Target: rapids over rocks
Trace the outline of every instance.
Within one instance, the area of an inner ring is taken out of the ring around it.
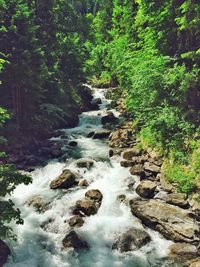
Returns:
[[[80,115],[80,122],[77,127],[70,129],[63,129],[64,133],[74,145],[69,153],[69,158],[64,162],[57,159],[52,160],[44,167],[38,167],[32,172],[33,182],[27,186],[19,185],[11,197],[21,211],[24,219],[24,225],[13,226],[18,236],[17,242],[9,243],[12,250],[12,257],[5,266],[8,267],[66,267],[70,266],[77,267],[110,267],[114,266],[125,267],[156,267],[179,266],[172,263],[170,264],[167,259],[167,249],[173,242],[167,240],[157,232],[143,226],[138,218],[134,217],[131,212],[129,204],[129,200],[139,197],[135,191],[139,181],[137,176],[131,175],[128,170],[120,165],[120,156],[109,157],[109,148],[106,139],[90,138],[87,137],[88,133],[102,129],[101,118],[110,106],[110,102],[105,97],[105,89],[93,89],[94,99],[101,99],[100,110],[85,112]],[[94,215],[83,217],[83,223],[79,217],[80,228],[71,228],[69,224],[69,219],[73,217],[72,210],[78,200],[84,199],[86,192],[93,189],[100,191],[103,196],[100,207]],[[88,186],[77,185],[69,189],[63,189],[51,190],[50,183],[62,173],[63,169],[67,169],[76,174],[84,180],[83,184]],[[63,244],[64,237],[73,229],[83,241],[87,242],[88,249],[76,251],[72,249],[64,249]],[[143,245],[140,241],[135,242],[137,246],[131,251],[123,247],[123,234],[127,235],[127,231],[132,228],[145,239]],[[94,161],[93,166],[81,166],[77,164],[77,160],[82,158]],[[128,185],[135,182],[134,188],[130,189]],[[112,110],[115,116],[119,116],[118,112]],[[62,139],[63,145],[63,149],[65,149],[65,139]],[[62,136],[55,139],[61,141]],[[122,199],[125,194],[126,200]]]

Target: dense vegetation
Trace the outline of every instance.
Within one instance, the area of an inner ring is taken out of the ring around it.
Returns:
[[[93,34],[86,45],[92,52],[89,60],[87,60],[86,68],[93,69],[99,84],[118,84],[128,95],[126,104],[133,117],[134,125],[138,130],[143,146],[154,146],[167,156],[169,160],[165,164],[166,172],[169,178],[180,185],[180,190],[186,192],[192,191],[197,187],[200,176],[200,138],[199,134],[200,114],[200,71],[199,67],[200,61],[200,3],[195,0],[170,0],[162,1],[144,0],[128,1],[115,0],[111,1],[101,1],[100,9],[92,18],[92,24]]]
[[[200,5],[198,0],[168,0],[164,1],[142,0],[129,1],[125,0],[87,0],[83,1],[47,0],[0,0],[0,108],[0,126],[5,125],[1,131],[9,141],[9,146],[25,142],[29,143],[46,136],[51,131],[59,127],[75,125],[85,97],[81,83],[89,77],[99,85],[115,85],[127,94],[126,105],[132,116],[134,126],[137,130],[143,147],[152,146],[165,155],[165,171],[170,181],[178,183],[180,191],[189,192],[199,189],[200,169],[200,67]],[[13,166],[5,164],[5,154],[1,153],[2,163],[0,167],[0,197],[12,191],[16,185],[22,182],[28,183],[31,179],[16,172]],[[0,202],[0,210],[6,211],[1,215],[0,236],[7,231],[4,222],[9,222],[13,218],[20,222],[19,211],[15,210],[11,202]],[[5,139],[1,137],[1,144],[5,143]],[[7,212],[10,208],[12,212]]]

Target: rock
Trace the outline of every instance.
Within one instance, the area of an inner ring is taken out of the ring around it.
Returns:
[[[81,179],[78,184],[78,186],[84,187],[88,187],[89,185],[88,181],[85,179]]]
[[[143,165],[139,164],[138,164],[134,166],[129,170],[132,175],[136,175],[141,176],[142,175],[144,171],[143,170]]]
[[[87,138],[90,138],[94,136],[95,132],[93,131],[92,131],[87,134]]]
[[[101,122],[103,125],[107,123],[116,123],[117,119],[111,111],[107,112],[107,114],[101,118]]]
[[[62,242],[65,249],[66,248],[72,248],[77,251],[84,249],[88,249],[89,247],[87,242],[82,240],[75,231],[71,231],[70,233],[66,235]]]
[[[144,166],[144,170],[154,173],[156,173],[156,174],[160,172],[160,167],[152,163],[146,162],[145,162]]]
[[[96,131],[93,136],[93,139],[104,139],[109,137],[111,133],[111,131],[107,130],[98,130],[100,131]]]
[[[188,201],[192,211],[194,211],[199,217],[200,215],[200,202],[198,201],[199,197],[199,194],[197,193],[195,193],[191,195]]]
[[[92,190],[87,191],[85,195],[85,197],[89,199],[90,200],[100,203],[101,203],[102,199],[103,199],[103,195],[102,194],[99,190],[95,189],[90,189]]]
[[[36,209],[39,212],[44,212],[48,210],[48,203],[45,203],[44,199],[40,196],[35,196],[30,198],[26,201],[26,203],[27,205],[32,207]]]
[[[120,202],[124,202],[126,200],[126,196],[122,194],[122,195],[117,196],[117,200]]]
[[[132,160],[132,158],[136,156],[140,156],[142,153],[142,151],[140,149],[136,148],[132,148],[125,150],[122,156],[123,156],[124,159],[128,160]]]
[[[73,217],[69,219],[69,225],[72,227],[79,227],[83,226],[84,222],[83,218],[79,215],[77,215],[73,216]]]
[[[81,160],[77,160],[76,163],[77,167],[82,168],[87,168],[89,171],[94,165],[94,161],[89,159],[79,159]]]
[[[130,147],[130,145],[135,143],[135,139],[133,137],[133,133],[131,128],[126,129],[126,128],[124,129],[119,129],[115,131],[111,134],[110,139],[109,146],[113,148],[125,148]]]
[[[87,216],[95,215],[96,214],[98,210],[98,206],[96,205],[94,201],[88,199],[84,199],[82,200],[78,200],[76,203],[76,210],[82,213]]]
[[[141,182],[136,189],[137,194],[144,198],[150,198],[154,197],[156,188],[157,188],[157,183],[147,180],[145,180]]]
[[[8,258],[11,254],[10,248],[8,246],[4,241],[0,239],[0,267],[4,267],[3,266],[8,260]]]
[[[200,259],[196,259],[194,260],[190,263],[189,267],[200,267]]]
[[[180,193],[170,193],[172,194],[168,194],[166,197],[165,201],[170,204],[178,206],[183,208],[188,206],[187,195],[188,194]]]
[[[68,189],[77,184],[76,183],[75,177],[76,179],[75,175],[69,170],[67,169],[62,171],[64,172],[57,178],[51,182],[50,187],[52,189]]]
[[[78,144],[79,143],[75,141],[71,141],[70,143],[69,141],[69,146],[76,147]]]
[[[114,152],[113,149],[110,149],[109,152],[109,157],[110,157],[114,156]]]
[[[101,98],[96,98],[92,100],[92,104],[97,105],[103,104],[102,103],[102,102]]]
[[[126,168],[134,166],[134,162],[132,161],[121,161],[120,164],[121,166]]]
[[[60,150],[62,149],[55,149],[51,151],[51,155],[56,158],[61,157],[63,155],[63,151]]]
[[[170,185],[170,183],[167,179],[164,174],[159,174],[160,181],[162,189],[165,190],[165,191],[170,193],[175,191],[175,189],[171,183]]]
[[[133,214],[139,218],[144,224],[158,231],[162,234],[167,238],[172,240],[176,242],[186,242],[190,243],[195,242],[199,242],[199,223],[195,220],[197,219],[195,214],[191,212],[169,204],[164,203],[160,200],[150,199],[152,200],[136,199],[130,201],[131,210]]]
[[[194,259],[195,258],[199,255],[197,247],[194,245],[186,243],[175,243],[169,247],[169,256],[173,258],[177,259],[183,262],[186,260],[190,259]]]
[[[147,233],[143,230],[138,229],[134,228],[132,228],[120,236],[118,240],[114,243],[112,248],[115,249],[119,250],[121,253],[134,250],[140,248],[144,246],[149,242],[151,241],[151,239],[148,233]]]

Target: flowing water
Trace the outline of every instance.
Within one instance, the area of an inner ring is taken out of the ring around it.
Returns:
[[[101,110],[82,113],[80,116],[80,122],[78,126],[72,129],[65,129],[64,131],[69,138],[78,142],[78,146],[68,151],[70,156],[66,163],[61,162],[57,159],[51,161],[44,167],[37,168],[32,173],[33,183],[27,186],[21,185],[14,191],[12,198],[16,204],[21,209],[24,220],[24,225],[13,226],[18,236],[18,240],[10,244],[12,248],[13,256],[5,267],[66,267],[70,266],[77,267],[110,267],[114,266],[125,267],[145,267],[176,266],[170,264],[165,261],[168,247],[172,242],[165,239],[156,232],[149,229],[145,229],[151,236],[152,241],[148,244],[140,249],[133,252],[124,253],[120,253],[112,249],[112,245],[119,235],[131,227],[144,228],[138,219],[131,214],[130,209],[127,203],[129,200],[137,196],[133,189],[129,189],[128,185],[132,181],[136,181],[135,187],[139,181],[137,177],[131,176],[128,170],[120,166],[120,157],[109,158],[109,148],[106,141],[90,139],[86,137],[89,132],[102,127],[101,122],[101,117],[105,112],[110,102],[104,98],[105,89],[93,89],[95,98],[99,97],[102,99]],[[70,229],[67,220],[71,217],[70,212],[70,207],[74,206],[77,200],[83,199],[85,193],[90,189],[99,189],[103,195],[103,199],[102,204],[97,214],[86,218],[83,226],[75,231],[90,244],[90,250],[77,253],[70,251],[63,250],[62,245],[62,240]],[[49,186],[50,182],[60,174],[64,168],[80,173],[90,184],[87,189],[78,187],[68,190],[51,190]],[[36,196],[40,196],[47,203],[49,208],[44,213],[39,213],[33,208],[26,205],[27,200]],[[82,169],[78,169],[74,161],[79,158],[90,158],[96,161],[94,167],[90,170]],[[126,203],[121,203],[117,200],[117,196],[123,194],[128,198]],[[69,149],[65,144],[65,139],[63,139],[63,149]],[[114,111],[116,116],[120,114]]]

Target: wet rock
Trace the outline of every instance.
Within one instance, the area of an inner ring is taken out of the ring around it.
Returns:
[[[40,196],[36,196],[29,198],[26,202],[27,205],[31,207],[35,208],[35,210],[41,213],[42,212],[44,212],[48,210],[48,204],[50,203],[46,203],[42,197]]]
[[[69,170],[67,169],[62,171],[64,172],[57,178],[51,182],[50,187],[52,189],[68,189],[75,185],[76,185],[76,178],[74,174]]]
[[[168,194],[166,197],[165,201],[170,204],[178,206],[183,208],[188,206],[187,195],[188,194],[180,193],[170,193],[172,194]]]
[[[134,162],[132,161],[121,161],[120,164],[121,166],[126,168],[134,166]]]
[[[133,157],[138,156],[139,156],[143,153],[142,152],[140,149],[136,148],[131,148],[126,150],[125,150],[123,154],[123,158],[127,160],[131,161]]]
[[[10,248],[8,246],[4,241],[0,239],[0,267],[3,267],[4,265],[8,260],[8,258],[11,254]]]
[[[114,155],[114,151],[115,150],[111,149],[109,151],[109,157],[115,156]]]
[[[111,133],[111,131],[107,130],[98,130],[100,131],[96,131],[93,136],[93,139],[104,139],[109,137]]]
[[[92,100],[92,105],[96,106],[98,108],[100,104],[101,106],[102,102],[101,98],[96,98]]]
[[[101,118],[101,122],[103,125],[107,123],[116,123],[117,119],[111,111],[107,112],[107,114]]]
[[[78,200],[76,203],[76,208],[77,212],[82,213],[87,216],[95,215],[97,213],[98,209],[98,207],[94,201],[88,199],[84,199],[82,200]]]
[[[77,215],[73,216],[73,217],[69,219],[69,225],[72,227],[82,227],[84,223],[84,222],[83,218],[79,215]]]
[[[64,247],[64,248],[68,249],[66,248],[72,248],[77,251],[84,249],[88,249],[89,248],[88,243],[80,238],[78,234],[74,231],[71,231],[70,233],[66,235],[62,242]]]
[[[87,134],[87,138],[90,138],[94,136],[95,132],[93,131],[92,131]]]
[[[136,189],[137,194],[144,198],[150,198],[154,197],[157,186],[157,183],[153,182],[149,180],[145,180],[141,182]]]
[[[60,150],[62,149],[55,149],[51,151],[51,153],[52,157],[53,157],[57,158],[62,156],[63,155],[63,151]]]
[[[92,190],[87,191],[85,195],[85,197],[89,199],[90,200],[100,203],[101,203],[102,199],[103,199],[103,195],[102,194],[99,190],[95,189],[90,189]]]
[[[144,170],[143,169],[143,165],[139,164],[138,164],[134,166],[130,169],[130,173],[133,175],[136,175],[141,176],[143,174]]]
[[[132,228],[120,236],[118,240],[114,243],[112,248],[115,249],[119,250],[121,253],[135,250],[144,246],[149,242],[151,241],[151,239],[148,233],[147,234],[144,230],[133,228]]]
[[[199,255],[197,247],[194,245],[186,243],[175,243],[169,247],[169,256],[176,259],[181,261],[182,262],[186,261],[184,260],[192,259],[196,258]]]
[[[87,168],[89,171],[94,165],[94,161],[89,159],[79,159],[81,160],[77,160],[76,163],[77,167],[82,168]]]
[[[117,200],[120,202],[124,202],[126,200],[126,196],[122,194],[122,195],[117,196]]]
[[[199,227],[199,223],[195,220],[197,219],[195,214],[191,212],[169,204],[164,203],[160,200],[152,200],[136,199],[130,201],[131,210],[134,215],[141,219],[144,224],[158,231],[162,234],[167,238],[172,240],[176,242],[199,242],[199,233],[200,235]]]
[[[88,187],[89,185],[88,181],[85,179],[81,179],[78,184],[78,186],[83,187]]]
[[[75,141],[71,141],[70,143],[69,141],[69,146],[74,147],[75,147],[79,144]]]

